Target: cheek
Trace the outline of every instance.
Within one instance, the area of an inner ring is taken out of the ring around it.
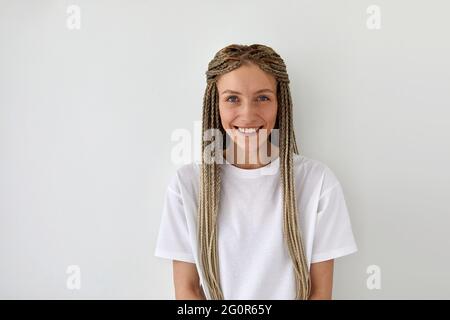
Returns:
[[[222,125],[225,129],[228,128],[230,128],[230,123],[234,118],[234,112],[228,108],[228,109],[224,107],[219,104],[219,113]]]
[[[275,124],[277,116],[277,110],[278,108],[276,103],[266,108],[266,109],[263,116],[265,121],[272,126]]]

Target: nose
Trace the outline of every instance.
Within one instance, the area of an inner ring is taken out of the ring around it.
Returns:
[[[246,101],[242,103],[241,108],[241,115],[244,119],[245,118],[250,121],[254,116],[256,112],[256,107],[250,99],[247,99]]]

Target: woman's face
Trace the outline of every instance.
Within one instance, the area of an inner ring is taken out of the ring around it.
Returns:
[[[222,125],[238,148],[247,152],[254,152],[266,141],[269,134],[274,127],[276,120],[278,104],[277,103],[277,83],[275,77],[259,68],[256,64],[247,62],[232,71],[218,77],[217,82],[217,87],[219,95],[219,111]]]

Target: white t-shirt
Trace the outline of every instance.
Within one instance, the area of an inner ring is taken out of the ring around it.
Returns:
[[[282,190],[280,183],[279,157],[269,165],[255,169],[242,169],[228,163],[222,164],[222,181],[218,225],[218,246],[220,281],[224,299],[252,299],[256,300],[269,299],[295,299],[295,273],[283,235]],[[357,251],[342,187],[333,172],[323,163],[294,153],[294,170],[300,228],[303,239],[309,268],[310,264],[340,257]],[[159,257],[195,263],[200,277],[200,281],[207,299],[211,299],[201,271],[197,234],[197,212],[200,164],[194,162],[180,167],[169,183],[166,193],[162,218],[156,246],[155,255]]]

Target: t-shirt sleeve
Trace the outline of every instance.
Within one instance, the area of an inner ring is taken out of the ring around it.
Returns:
[[[358,249],[353,235],[351,223],[342,187],[336,177],[331,170],[327,168],[326,172],[325,183],[326,186],[321,193],[319,201],[315,231],[311,263],[319,262],[337,258],[356,252]]]
[[[195,262],[190,241],[189,231],[182,197],[179,190],[177,175],[176,173],[172,178],[166,190],[160,227],[154,254],[158,257],[163,258],[193,263]]]

